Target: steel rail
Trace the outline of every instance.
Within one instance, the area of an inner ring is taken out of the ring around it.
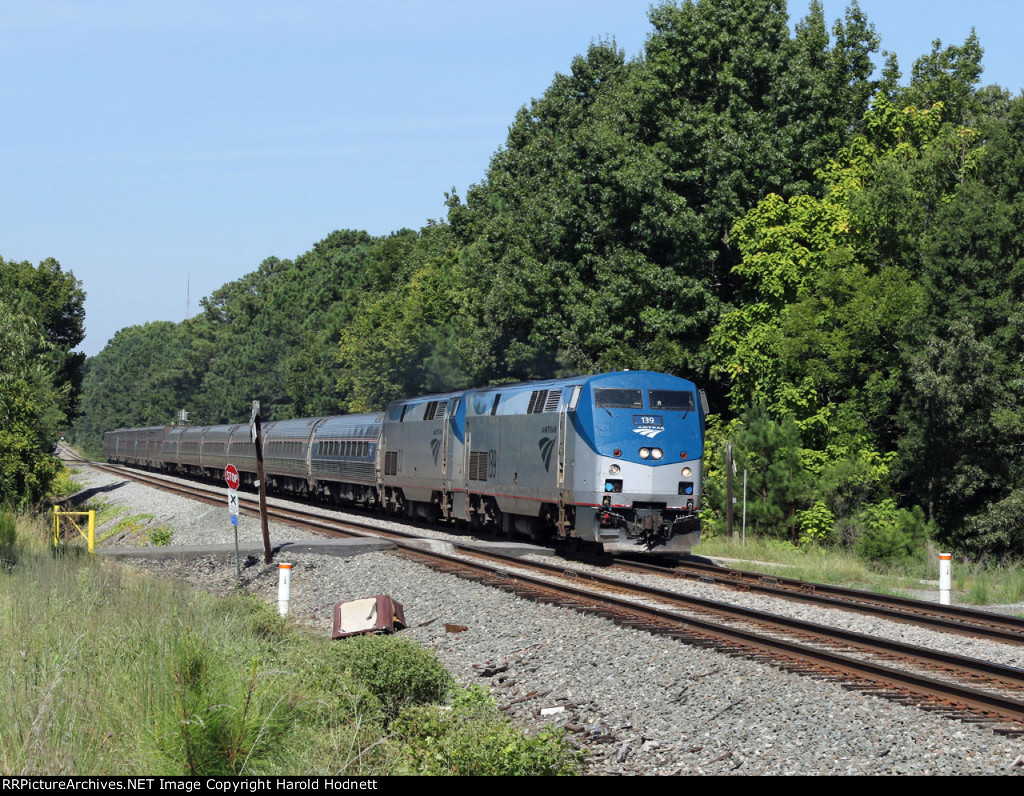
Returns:
[[[942,606],[909,598],[881,596],[858,590],[821,584],[810,584],[793,579],[782,578],[688,562],[670,569],[643,562],[621,561],[621,567],[682,579],[694,579],[720,586],[735,588],[839,610],[849,611],[951,633],[1016,645],[1024,645],[1024,620],[956,606]],[[382,536],[394,539],[417,538],[416,534],[361,524],[353,520],[332,520],[302,509],[275,506],[271,516],[285,522],[313,522],[319,530],[352,535]],[[184,495],[190,495],[190,488],[165,479],[163,474],[142,473],[132,468],[90,463],[118,474],[128,474],[145,482]],[[258,513],[255,500],[242,496],[239,501],[248,514]],[[196,497],[212,504],[221,502],[208,487],[194,487],[206,490],[206,497]],[[449,541],[456,547],[463,546],[459,541]],[[620,566],[620,559],[615,559],[615,565]],[[468,550],[477,550],[471,546],[464,546]]]
[[[837,627],[783,616],[627,581],[612,577],[563,567],[536,561],[523,562],[519,559],[494,552],[468,548],[472,554],[497,560],[504,565],[543,571],[553,576],[567,575],[575,580],[586,580],[608,588],[694,610],[716,614],[738,620],[751,622],[783,632],[790,632],[820,639],[830,643],[840,643],[875,654],[895,655],[909,659],[915,659],[925,665],[947,669],[964,676],[982,678],[997,682],[1014,689],[1024,689],[1024,669],[971,658],[894,640],[871,636]]]
[[[880,595],[853,588],[806,582],[794,579],[730,569],[692,562],[682,562],[673,569],[658,568],[662,573],[671,577],[684,578],[838,609],[883,616],[894,621],[928,625],[952,633],[984,638],[1024,646],[1024,619],[955,605],[948,606],[916,599],[891,595]]]
[[[1024,701],[1019,700],[853,658],[834,652],[807,646],[783,639],[774,639],[739,628],[725,626],[694,617],[681,615],[663,608],[642,605],[627,599],[603,593],[597,594],[566,584],[558,584],[521,573],[512,574],[491,565],[476,563],[473,567],[487,570],[498,586],[516,591],[518,582],[530,589],[566,596],[597,608],[614,608],[640,617],[639,622],[624,620],[623,624],[673,636],[672,629],[683,633],[696,632],[772,656],[772,660],[789,659],[796,663],[811,663],[823,667],[842,678],[853,677],[868,681],[881,690],[897,688],[917,696],[937,699],[952,709],[966,709],[1018,725],[1024,724]],[[435,552],[407,549],[402,552],[427,562],[445,561],[446,568],[472,566],[463,559]],[[648,618],[667,623],[668,627],[646,624]],[[1024,727],[1016,726],[1007,731],[1024,733]]]
[[[553,581],[434,551],[425,551],[412,544],[397,542],[403,554],[448,570],[475,571],[474,579],[482,572],[502,588],[538,590],[542,594],[557,594],[556,601],[567,598],[604,611],[615,609],[611,617],[622,624],[685,639],[694,633],[769,655],[773,661],[787,666],[811,664],[844,679],[857,678],[884,692],[897,688],[922,698],[937,699],[950,709],[967,710],[1018,725],[1024,724],[1024,702],[966,686],[935,679],[783,639],[767,637],[744,629],[719,624],[608,594],[589,592],[576,586]],[[605,587],[625,591],[701,611],[709,611],[770,627],[777,632],[791,632],[878,653],[899,655],[970,678],[985,678],[1014,689],[1024,686],[1024,670],[890,641],[874,639],[837,628],[824,626],[636,584],[614,578],[537,562],[528,562],[452,542],[467,553],[501,560],[502,565],[538,569],[561,578],[585,579]],[[315,524],[320,530],[334,530],[347,523],[288,509],[279,511],[285,521]],[[189,493],[189,488],[172,485],[171,490]],[[366,535],[368,531],[361,529],[342,532]],[[204,496],[206,502],[220,502],[218,498]],[[1016,726],[1006,732],[1024,732],[1020,726]],[[167,485],[163,479],[139,478],[154,481]]]

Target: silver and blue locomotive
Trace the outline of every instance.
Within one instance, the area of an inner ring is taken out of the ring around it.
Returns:
[[[599,543],[607,550],[685,554],[698,542],[705,408],[703,397],[692,382],[659,373],[631,371],[546,381],[503,385],[395,401],[383,413],[280,421],[264,425],[263,445],[267,483],[277,491],[316,496],[335,503],[358,502],[407,516],[449,521],[540,541],[551,538]],[[235,464],[245,484],[255,481],[255,453],[246,425],[121,429],[104,435],[107,460],[217,478],[228,462]]]

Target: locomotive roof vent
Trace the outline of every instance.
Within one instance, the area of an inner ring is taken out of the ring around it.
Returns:
[[[532,391],[527,411],[528,414],[557,411],[559,405],[561,400],[561,389],[543,390]]]
[[[443,417],[446,409],[446,401],[435,400],[427,403],[424,412],[424,420],[427,421]]]

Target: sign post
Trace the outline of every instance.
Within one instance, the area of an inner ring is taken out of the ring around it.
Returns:
[[[238,472],[234,465],[229,463],[226,467],[224,475],[228,488],[228,506],[234,533],[236,565],[236,573],[238,581],[240,582],[240,558],[238,536],[238,528],[239,506],[237,490],[240,480]]]
[[[262,532],[264,544],[265,564],[269,565],[272,560],[272,553],[270,544],[266,505],[266,493],[262,444],[260,410],[260,401],[253,401],[250,428],[252,439],[255,445],[255,449],[257,465],[257,484],[259,491],[259,501]]]

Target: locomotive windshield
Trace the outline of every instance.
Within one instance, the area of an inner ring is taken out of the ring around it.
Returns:
[[[693,392],[685,391],[649,390],[650,408],[671,411],[693,411],[695,407]]]
[[[642,409],[642,391],[638,389],[616,389],[607,388],[594,390],[595,407],[612,408],[619,408]]]

